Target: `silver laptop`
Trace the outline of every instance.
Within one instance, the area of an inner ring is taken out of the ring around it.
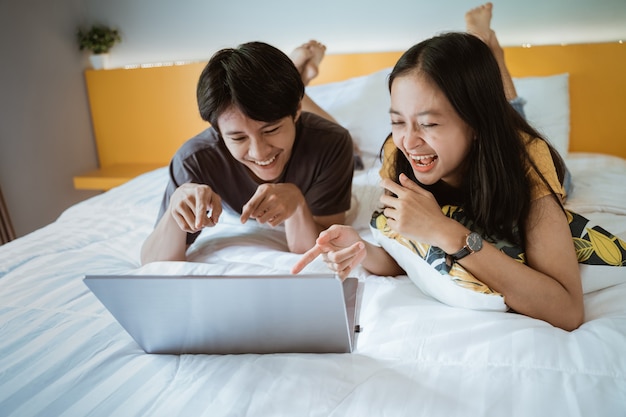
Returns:
[[[146,353],[183,354],[298,353],[351,353],[355,343],[355,333],[361,329],[356,325],[358,280],[354,278],[341,279],[331,274],[302,275],[223,276],[156,276],[132,275],[116,276],[88,275],[83,280],[88,287]]]

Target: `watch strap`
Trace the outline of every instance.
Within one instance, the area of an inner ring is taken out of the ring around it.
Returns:
[[[465,257],[471,253],[472,253],[471,249],[466,245],[458,251],[450,255],[453,259],[458,261],[459,260]]]
[[[470,254],[474,253],[482,249],[482,238],[477,232],[471,232],[465,236],[465,244],[460,250],[455,253],[449,256],[456,261],[457,261],[465,257]]]

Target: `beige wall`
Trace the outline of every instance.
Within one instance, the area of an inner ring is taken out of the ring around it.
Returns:
[[[72,176],[95,166],[96,160],[83,77],[83,56],[76,47],[74,36],[76,24],[83,16],[83,0],[27,0],[23,1],[0,0],[0,183],[16,233],[19,237],[52,221],[67,207],[95,193],[73,190]]]

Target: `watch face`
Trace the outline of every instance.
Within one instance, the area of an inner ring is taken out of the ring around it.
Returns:
[[[482,243],[482,238],[478,233],[474,232],[473,232],[468,235],[468,236],[466,240],[467,246],[474,252],[479,251],[482,247],[483,241]]]

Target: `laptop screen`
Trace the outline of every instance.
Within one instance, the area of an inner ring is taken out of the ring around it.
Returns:
[[[145,352],[177,354],[188,353],[226,354],[253,353],[349,353],[353,350],[358,281],[355,277],[342,280],[332,274],[298,275],[224,276],[158,276],[131,275],[117,276],[93,275],[85,277],[84,282]]]

